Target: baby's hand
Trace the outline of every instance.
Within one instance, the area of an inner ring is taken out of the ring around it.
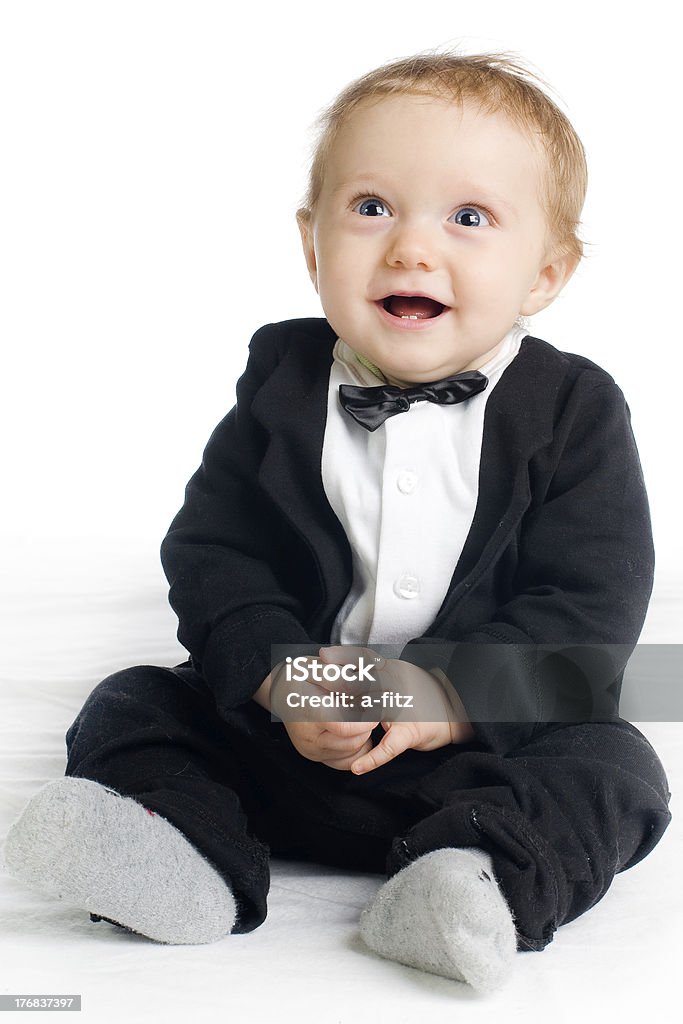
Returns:
[[[284,685],[282,666],[273,671],[274,682],[271,692],[271,709],[282,718],[285,728],[295,749],[303,756],[310,760],[317,761],[337,770],[349,770],[352,762],[372,749],[370,736],[378,721],[364,722],[344,721],[332,722],[325,720],[329,717],[330,711],[307,707],[305,721],[291,721],[292,711],[288,710],[285,703],[287,695],[292,693],[325,695],[328,691],[310,679]],[[317,659],[308,658],[309,665],[314,664]]]
[[[350,767],[354,774],[361,774],[381,766],[410,748],[424,751],[436,749],[453,742],[449,723],[437,722],[381,722],[386,732],[379,744],[367,751],[360,751],[359,756],[351,760]]]
[[[374,674],[382,693],[393,694],[395,698],[411,697],[412,709],[396,712],[394,721],[381,721],[386,733],[379,744],[367,751],[361,750],[349,766],[356,775],[372,770],[386,763],[408,749],[427,751],[437,749],[450,743],[460,743],[471,739],[474,733],[455,692],[448,692],[434,675],[410,663],[394,659],[378,659],[374,652],[363,648],[331,647],[320,649],[320,659],[329,664],[356,664],[361,656],[367,661],[375,661]],[[411,717],[430,720],[403,720]]]
[[[372,749],[371,733],[378,723],[340,722],[285,722],[284,724],[293,745],[301,755],[313,761],[318,761],[331,768],[348,771],[354,761],[366,754]]]

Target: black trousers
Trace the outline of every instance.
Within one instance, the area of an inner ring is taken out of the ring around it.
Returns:
[[[382,767],[359,777],[306,759],[295,750],[283,726],[252,700],[234,710],[227,720],[218,717],[212,695],[188,661],[173,668],[139,666],[117,672],[97,685],[67,733],[67,775],[95,780],[133,798],[172,822],[231,884],[239,908],[236,932],[249,932],[265,919],[269,877],[269,854],[391,876],[420,855],[442,847],[480,847],[491,853],[497,878],[515,918],[519,949],[542,950],[558,926],[579,916],[604,896],[615,874],[637,863],[656,845],[670,821],[668,783],[655,752],[643,735],[626,722],[550,726],[523,748],[501,757],[474,743],[427,752],[409,750]]]

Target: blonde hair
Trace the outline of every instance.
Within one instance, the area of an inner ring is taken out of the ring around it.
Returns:
[[[537,144],[545,155],[546,172],[543,176],[541,200],[547,217],[550,236],[558,253],[568,253],[580,259],[583,254],[583,244],[577,233],[587,187],[587,168],[584,148],[569,120],[539,86],[549,87],[514,54],[494,53],[471,55],[427,52],[387,63],[349,84],[317,120],[318,132],[309,173],[308,189],[297,215],[306,224],[312,219],[320,195],[331,150],[342,125],[353,109],[365,100],[403,94],[429,95],[459,103],[474,99],[488,113],[501,112],[507,116]]]

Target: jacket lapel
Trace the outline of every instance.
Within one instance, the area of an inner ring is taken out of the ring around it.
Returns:
[[[540,339],[526,336],[522,341],[518,355],[506,369],[487,402],[484,423],[479,479],[479,494],[471,527],[450,584],[448,594],[429,632],[438,635],[440,624],[452,614],[454,607],[467,592],[472,583],[492,566],[509,541],[531,501],[529,462],[534,453],[549,443],[553,436],[553,419],[558,394],[566,372],[566,360],[557,350]]]
[[[322,482],[321,463],[327,408],[329,375],[336,335],[325,319],[301,321],[283,357],[256,396],[252,408],[253,415],[269,433],[269,444],[259,472],[261,485],[298,534],[310,548],[314,557],[322,594],[312,629],[320,628],[338,609],[350,588],[352,580],[351,551],[342,526],[328,502]]]

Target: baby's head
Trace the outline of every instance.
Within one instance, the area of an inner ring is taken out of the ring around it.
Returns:
[[[491,357],[519,316],[532,315],[550,304],[571,276],[583,252],[576,233],[586,191],[585,150],[568,120],[519,62],[502,56],[420,55],[383,66],[348,86],[324,114],[304,205],[297,213],[307,264],[326,316],[338,336],[397,383],[427,382],[482,365]]]

